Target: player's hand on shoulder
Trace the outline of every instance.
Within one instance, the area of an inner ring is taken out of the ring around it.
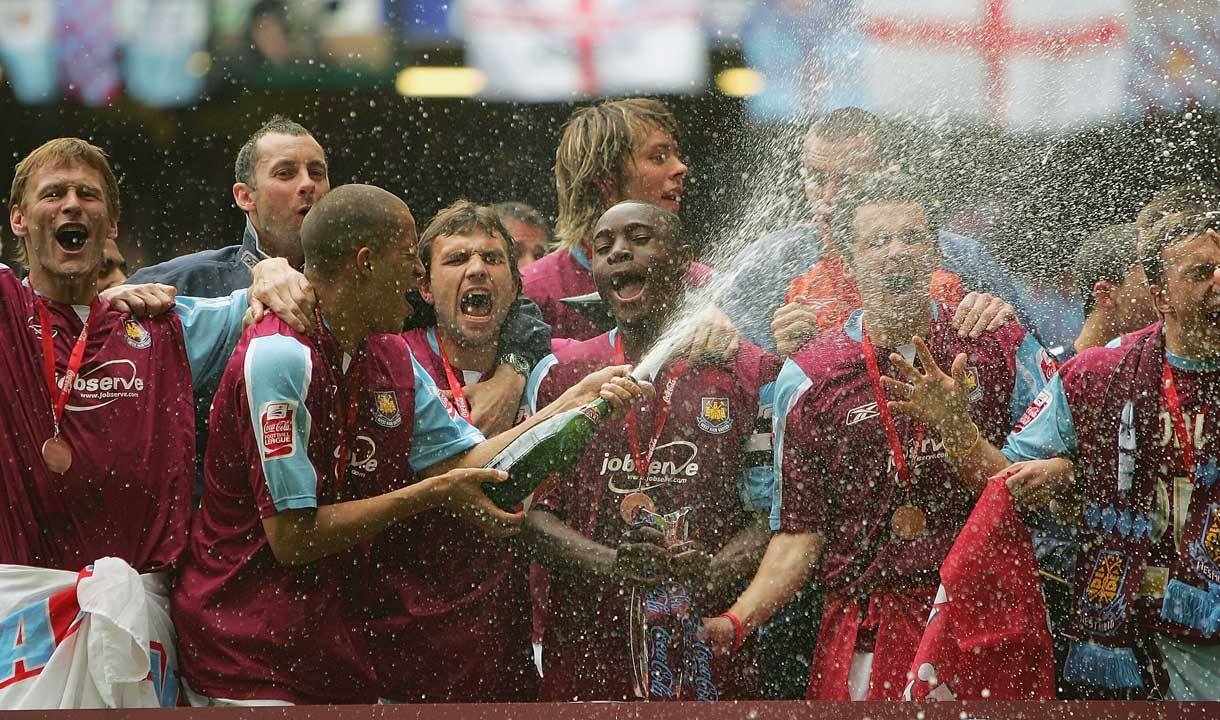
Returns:
[[[741,336],[740,331],[719,308],[709,307],[702,312],[695,326],[688,350],[688,356],[693,363],[705,365],[716,365],[732,360],[740,346]]]
[[[175,304],[176,288],[169,285],[150,283],[149,284],[121,285],[102,291],[100,295],[109,301],[114,309],[140,319],[157,317],[171,310]]]
[[[986,293],[971,292],[966,295],[958,305],[951,322],[962,338],[976,339],[986,332],[995,332],[1016,317],[1016,309],[1002,298]]]
[[[661,531],[654,528],[642,527],[629,530],[624,534],[622,542],[616,548],[612,574],[616,577],[629,582],[649,586],[655,585],[669,578],[669,566],[670,554],[664,546],[665,536]]]
[[[260,322],[269,311],[300,333],[309,333],[313,329],[316,298],[313,288],[306,277],[282,258],[268,258],[255,265],[252,272],[253,279],[247,295],[254,322]]]
[[[501,538],[515,535],[520,529],[525,513],[510,513],[500,509],[487,497],[482,488],[483,483],[497,483],[506,480],[508,476],[504,471],[487,468],[457,468],[422,481],[431,484],[431,490],[435,495],[437,505],[445,508],[467,523],[493,538]]]
[[[818,330],[816,313],[813,308],[803,303],[795,301],[776,309],[771,325],[772,333],[780,356],[787,357],[793,354],[816,335]]]

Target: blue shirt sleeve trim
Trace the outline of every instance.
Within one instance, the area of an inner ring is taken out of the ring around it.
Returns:
[[[542,359],[534,368],[527,381],[525,392],[525,400],[528,411],[531,416],[538,412],[538,395],[540,386],[549,372],[558,362],[557,356],[551,354]]]
[[[770,526],[773,531],[780,530],[784,475],[782,465],[787,417],[804,395],[812,386],[812,381],[796,363],[789,359],[785,361],[775,383],[774,396],[775,400],[773,422],[774,434],[773,457],[773,485],[770,518]]]
[[[746,452],[751,453],[764,452],[768,454],[769,462],[765,465],[755,465],[743,467],[738,479],[738,490],[747,510],[759,512],[771,512],[775,488],[774,455],[773,434],[753,432],[746,440]],[[759,391],[759,402],[757,418],[773,422],[773,410],[775,382],[762,385]]]
[[[1075,458],[1078,448],[1078,442],[1071,411],[1059,374],[1055,374],[1040,392],[1026,413],[1035,415],[1020,430],[1009,435],[1002,450],[1006,458],[1012,462],[1060,457]]]
[[[262,474],[277,510],[317,506],[318,475],[308,456],[312,420],[306,403],[312,378],[312,357],[309,349],[294,338],[282,335],[253,338],[246,352],[244,367],[244,379],[252,430],[259,453]],[[286,427],[277,431],[274,438],[263,421],[265,414],[271,422],[278,417]]]
[[[182,324],[185,344],[191,369],[193,386],[198,388],[218,379],[242,334],[242,319],[248,306],[247,291],[242,288],[225,297],[209,298],[177,297],[174,309]]]
[[[1022,416],[1048,382],[1042,368],[1053,367],[1054,362],[1049,353],[1041,345],[1032,334],[1027,332],[1016,352],[1015,359],[1013,392],[1010,401],[1010,420],[1009,427],[1015,427]]]

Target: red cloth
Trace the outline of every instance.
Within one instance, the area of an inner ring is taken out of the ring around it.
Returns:
[[[913,678],[904,695],[905,699],[975,700],[1051,700],[1056,699],[1053,650],[1038,570],[1028,532],[1016,512],[1003,476],[990,482],[941,567],[942,587],[910,670]]]
[[[857,599],[831,591],[827,593],[822,622],[813,660],[807,694],[809,700],[849,701],[848,678],[861,629],[875,631],[876,639],[867,701],[896,700],[907,681],[907,670],[919,644],[932,593],[930,588],[926,590],[906,590],[899,593],[877,592],[870,596],[866,612],[863,616]]]

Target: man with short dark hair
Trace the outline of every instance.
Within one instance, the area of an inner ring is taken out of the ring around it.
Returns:
[[[1073,275],[1077,296],[1084,308],[1085,321],[1074,345],[1075,354],[1092,347],[1101,346],[1118,337],[1146,326],[1156,320],[1155,306],[1147,290],[1147,283],[1137,249],[1139,230],[1135,223],[1108,226],[1089,235],[1078,248],[1073,263]]]
[[[516,545],[475,534],[450,514],[436,509],[385,531],[369,548],[374,568],[368,639],[383,699],[399,702],[529,702],[537,698],[537,679],[530,640],[528,560]],[[442,392],[450,393],[454,407],[463,418],[470,418],[464,389],[493,373],[501,330],[520,285],[511,236],[492,209],[461,199],[438,213],[423,231],[417,251],[424,271],[419,294],[433,307],[436,323],[403,334],[413,356]],[[420,552],[427,547],[443,548],[438,552]]]
[[[693,626],[679,632],[679,594],[688,593],[697,613],[722,609],[752,573],[766,539],[765,512],[771,501],[770,437],[765,420],[770,410],[770,388],[780,360],[745,342],[729,359],[717,364],[695,364],[682,357],[669,357],[655,375],[665,390],[622,422],[604,423],[569,481],[561,483],[526,514],[526,537],[550,572],[551,592],[540,699],[550,701],[696,698],[712,686],[720,699],[758,698],[760,681],[753,642],[738,657],[701,663]],[[678,216],[654,204],[629,200],[612,206],[594,223],[590,248],[593,278],[619,326],[585,342],[566,344],[538,365],[526,390],[533,408],[558,395],[588,371],[643,358],[682,305],[693,249],[683,237]],[[667,542],[661,532],[632,526],[636,506],[662,515],[688,510],[689,542]],[[671,591],[672,604],[650,618],[644,594],[651,588]],[[674,630],[675,649],[643,625],[663,633]],[[712,675],[705,686],[693,669],[702,664]],[[644,678],[633,688],[633,669],[642,667]],[[658,656],[671,661],[667,669],[653,664]]]
[[[812,215],[809,221],[763,238],[741,258],[750,268],[740,275],[739,285],[730,290],[726,302],[729,316],[741,327],[746,338],[783,355],[790,354],[823,329],[837,326],[859,303],[832,242],[826,243],[827,218],[841,192],[859,178],[868,176],[887,164],[879,149],[881,123],[875,115],[858,108],[848,107],[835,110],[812,124],[801,145],[804,192]],[[943,230],[937,233],[943,260],[931,288],[937,299],[961,303],[956,323],[976,337],[986,329],[995,330],[1007,319],[1010,308],[973,293],[994,295],[1019,306],[1022,295],[988,251],[977,241]]]
[[[181,294],[206,297],[222,295],[251,285],[251,269],[261,258],[284,257],[294,269],[302,267],[300,228],[310,208],[330,191],[329,167],[325,151],[307,129],[295,121],[276,115],[269,119],[244,142],[235,161],[234,201],[247,218],[243,242],[238,245],[191,254],[139,270],[128,281],[132,283],[158,282],[174,286]],[[515,407],[533,363],[549,351],[550,332],[530,303],[522,298],[514,307],[508,318],[509,330],[499,351],[497,374],[470,392],[476,420],[486,419],[502,429],[515,417]],[[207,417],[215,387],[199,389],[196,406],[196,428],[201,464],[208,434]],[[313,300],[306,288],[295,299],[308,314]]]
[[[823,700],[882,700],[899,698],[938,584],[937,571],[981,489],[976,483],[957,480],[953,472],[954,457],[971,447],[972,437],[930,436],[921,425],[891,415],[881,373],[909,362],[918,354],[922,364],[952,360],[955,375],[970,387],[964,412],[991,438],[1003,437],[1045,382],[1045,351],[1015,321],[977,338],[961,337],[951,324],[952,307],[929,299],[931,275],[941,262],[933,201],[921,185],[902,175],[864,178],[835,203],[832,234],[864,302],[842,327],[819,334],[786,362],[775,388],[775,501],[770,522],[775,532],[753,582],[724,616],[706,620],[707,631],[718,651],[727,652],[784,605],[815,576],[827,592],[806,697]]]
[[[550,226],[545,217],[536,209],[524,203],[515,201],[496,203],[492,208],[499,216],[501,221],[512,236],[516,250],[516,266],[521,269],[543,258],[547,253],[554,239]]]

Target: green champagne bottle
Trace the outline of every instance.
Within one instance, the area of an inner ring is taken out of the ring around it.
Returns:
[[[553,416],[528,430],[494,457],[485,467],[507,471],[509,478],[501,483],[483,483],[483,489],[486,495],[501,509],[512,511],[551,475],[570,471],[580,461],[599,424],[611,414],[610,403],[599,397],[585,405]]]

